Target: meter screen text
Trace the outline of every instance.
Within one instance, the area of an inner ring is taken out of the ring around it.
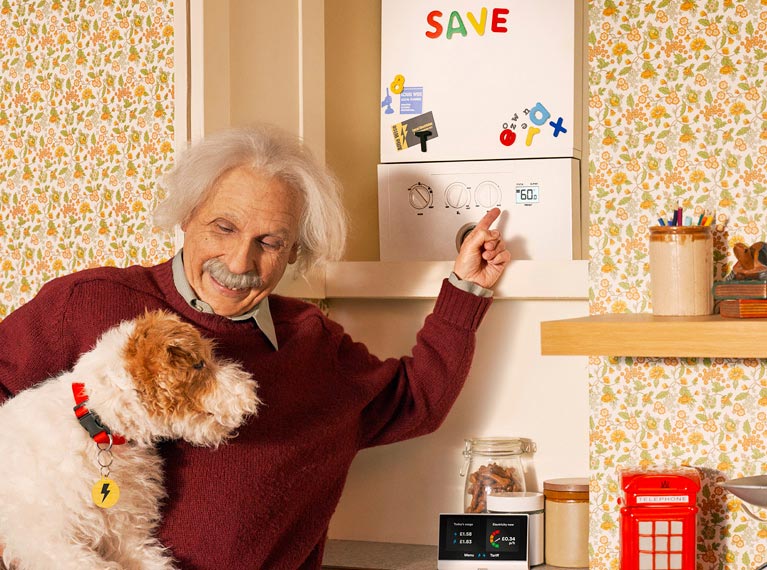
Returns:
[[[527,544],[528,522],[527,515],[477,514],[454,515],[442,514],[440,518],[439,560],[527,560]]]

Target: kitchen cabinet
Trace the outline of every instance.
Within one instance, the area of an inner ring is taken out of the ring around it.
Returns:
[[[596,355],[619,356],[729,358],[767,358],[767,319],[726,319],[717,314],[713,315],[682,317],[657,316],[643,313],[639,314],[608,314],[541,322],[541,355]]]

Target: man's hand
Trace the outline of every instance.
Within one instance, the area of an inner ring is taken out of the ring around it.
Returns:
[[[464,240],[455,262],[453,271],[459,279],[471,281],[485,288],[492,288],[500,277],[511,258],[499,231],[490,229],[490,227],[499,216],[501,212],[498,208],[494,208],[486,214]]]

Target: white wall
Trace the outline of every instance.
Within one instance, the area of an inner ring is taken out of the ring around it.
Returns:
[[[587,315],[587,301],[539,301],[495,300],[478,334],[476,355],[467,384],[443,426],[434,434],[406,442],[362,451],[354,461],[345,490],[330,527],[330,538],[423,544],[436,544],[439,512],[461,512],[463,507],[463,480],[460,476],[464,438],[478,436],[524,436],[534,440],[539,448],[532,461],[535,471],[527,481],[541,491],[544,479],[569,476],[588,476],[588,381],[585,357],[541,357],[539,321]],[[346,300],[332,299],[330,316],[341,323],[354,339],[364,342],[379,357],[399,356],[410,352],[416,333],[434,304],[428,300]]]
[[[307,144],[321,157],[326,156],[346,187],[345,203],[353,223],[347,261],[376,261],[377,243],[375,169],[378,153],[378,74],[380,1],[334,0],[300,0],[286,3],[278,0],[217,0],[216,7],[228,13],[205,17],[191,39],[193,54],[200,50],[205,56],[192,61],[192,76],[202,80],[202,105],[192,107],[192,122],[207,130],[264,119],[304,135]],[[459,476],[464,438],[483,436],[526,436],[538,444],[530,488],[540,489],[545,478],[588,475],[588,392],[586,357],[540,357],[540,321],[588,315],[585,280],[582,301],[496,300],[479,332],[476,356],[467,385],[443,426],[434,435],[362,452],[355,461],[329,533],[332,538],[436,545],[438,512],[462,511],[463,481]],[[381,358],[409,353],[418,331],[434,300],[334,299],[330,300],[331,316]],[[550,290],[552,276],[534,278],[533,291]],[[366,136],[351,143],[345,137],[350,123]],[[343,79],[345,97],[340,102],[336,95]],[[193,17],[202,6],[202,0],[192,2]],[[354,123],[347,121],[352,104]],[[355,57],[349,56],[349,45],[354,45]]]

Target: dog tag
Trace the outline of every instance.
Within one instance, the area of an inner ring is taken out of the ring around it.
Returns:
[[[120,491],[118,485],[111,479],[103,477],[92,486],[92,498],[95,505],[101,508],[109,508],[113,506],[118,502],[120,495]]]

